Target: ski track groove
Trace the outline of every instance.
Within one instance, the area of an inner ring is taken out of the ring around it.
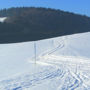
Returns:
[[[8,82],[8,81],[4,81],[4,82],[2,81],[1,83],[3,83],[3,84],[5,86],[3,90],[6,90],[5,88],[7,88],[7,90],[18,90],[18,88],[26,88],[36,84],[35,85],[44,80],[47,80],[47,79],[52,79],[57,77],[62,77],[65,74],[61,71],[61,69],[58,69],[52,72],[51,72],[47,70],[47,71],[45,71],[41,73],[36,74],[35,76],[33,75],[34,76],[34,79],[31,79],[30,81],[29,77],[26,76],[24,77],[24,82],[22,80],[19,80],[16,78],[16,79],[14,79]],[[20,85],[17,84],[17,82],[20,82]],[[15,84],[16,87],[15,88],[11,88],[14,87]],[[14,84],[11,83],[14,82]],[[15,82],[15,80],[17,81]],[[9,84],[7,85],[7,83]],[[12,86],[10,87],[10,85]],[[29,80],[28,79],[29,79]],[[28,81],[27,81],[28,80]],[[21,81],[21,82],[20,81]],[[25,82],[26,81],[26,82]],[[5,85],[6,84],[6,85]],[[12,85],[11,84],[12,84]],[[9,88],[9,89],[8,89]],[[22,90],[23,90],[23,89]]]

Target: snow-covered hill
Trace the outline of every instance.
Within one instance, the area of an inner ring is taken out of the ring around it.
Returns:
[[[86,33],[78,34],[65,36],[61,37],[54,38],[32,42],[17,43],[11,44],[0,44],[0,90],[90,90],[90,47],[90,32],[88,32]],[[37,60],[35,65],[35,63],[34,46],[36,42],[36,50]]]

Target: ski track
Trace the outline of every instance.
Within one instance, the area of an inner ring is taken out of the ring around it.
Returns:
[[[90,85],[88,84],[90,80],[89,79],[90,77],[86,75],[83,74],[83,72],[84,68],[82,68],[83,64],[84,63],[78,62],[76,63],[72,62],[73,57],[65,57],[63,56],[64,57],[62,61],[62,56],[56,56],[54,58],[53,54],[57,51],[65,47],[65,37],[61,40],[61,44],[60,41],[58,46],[57,44],[57,47],[49,51],[44,53],[37,58],[37,63],[39,63],[39,61],[44,63],[48,63],[47,64],[50,68],[48,69],[47,67],[44,71],[36,73],[31,75],[28,73],[27,75],[17,76],[17,77],[6,80],[0,81],[0,90],[27,90],[27,88],[33,87],[44,82],[48,80],[51,81],[49,80],[54,80],[55,78],[59,78],[59,83],[57,84],[57,88],[52,90],[90,90]],[[85,63],[86,65],[88,64],[86,63]],[[77,58],[76,59],[77,61]],[[87,71],[88,73],[88,70]]]

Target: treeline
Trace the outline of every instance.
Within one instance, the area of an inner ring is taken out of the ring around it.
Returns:
[[[43,39],[48,38],[55,37],[59,36],[72,34],[86,32],[90,31],[90,18],[86,16],[76,14],[62,11],[60,10],[56,10],[48,8],[42,8],[26,7],[22,7],[20,8],[16,8],[4,9],[0,11],[0,17],[7,17],[7,18],[4,23],[0,23],[0,42],[3,43],[16,42],[27,41],[31,41]]]

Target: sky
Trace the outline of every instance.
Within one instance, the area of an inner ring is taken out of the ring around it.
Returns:
[[[5,8],[15,7],[28,6],[33,7],[31,6],[36,7],[44,7],[58,9],[62,10],[76,13],[85,15],[90,16],[90,0],[0,0],[0,9]]]

